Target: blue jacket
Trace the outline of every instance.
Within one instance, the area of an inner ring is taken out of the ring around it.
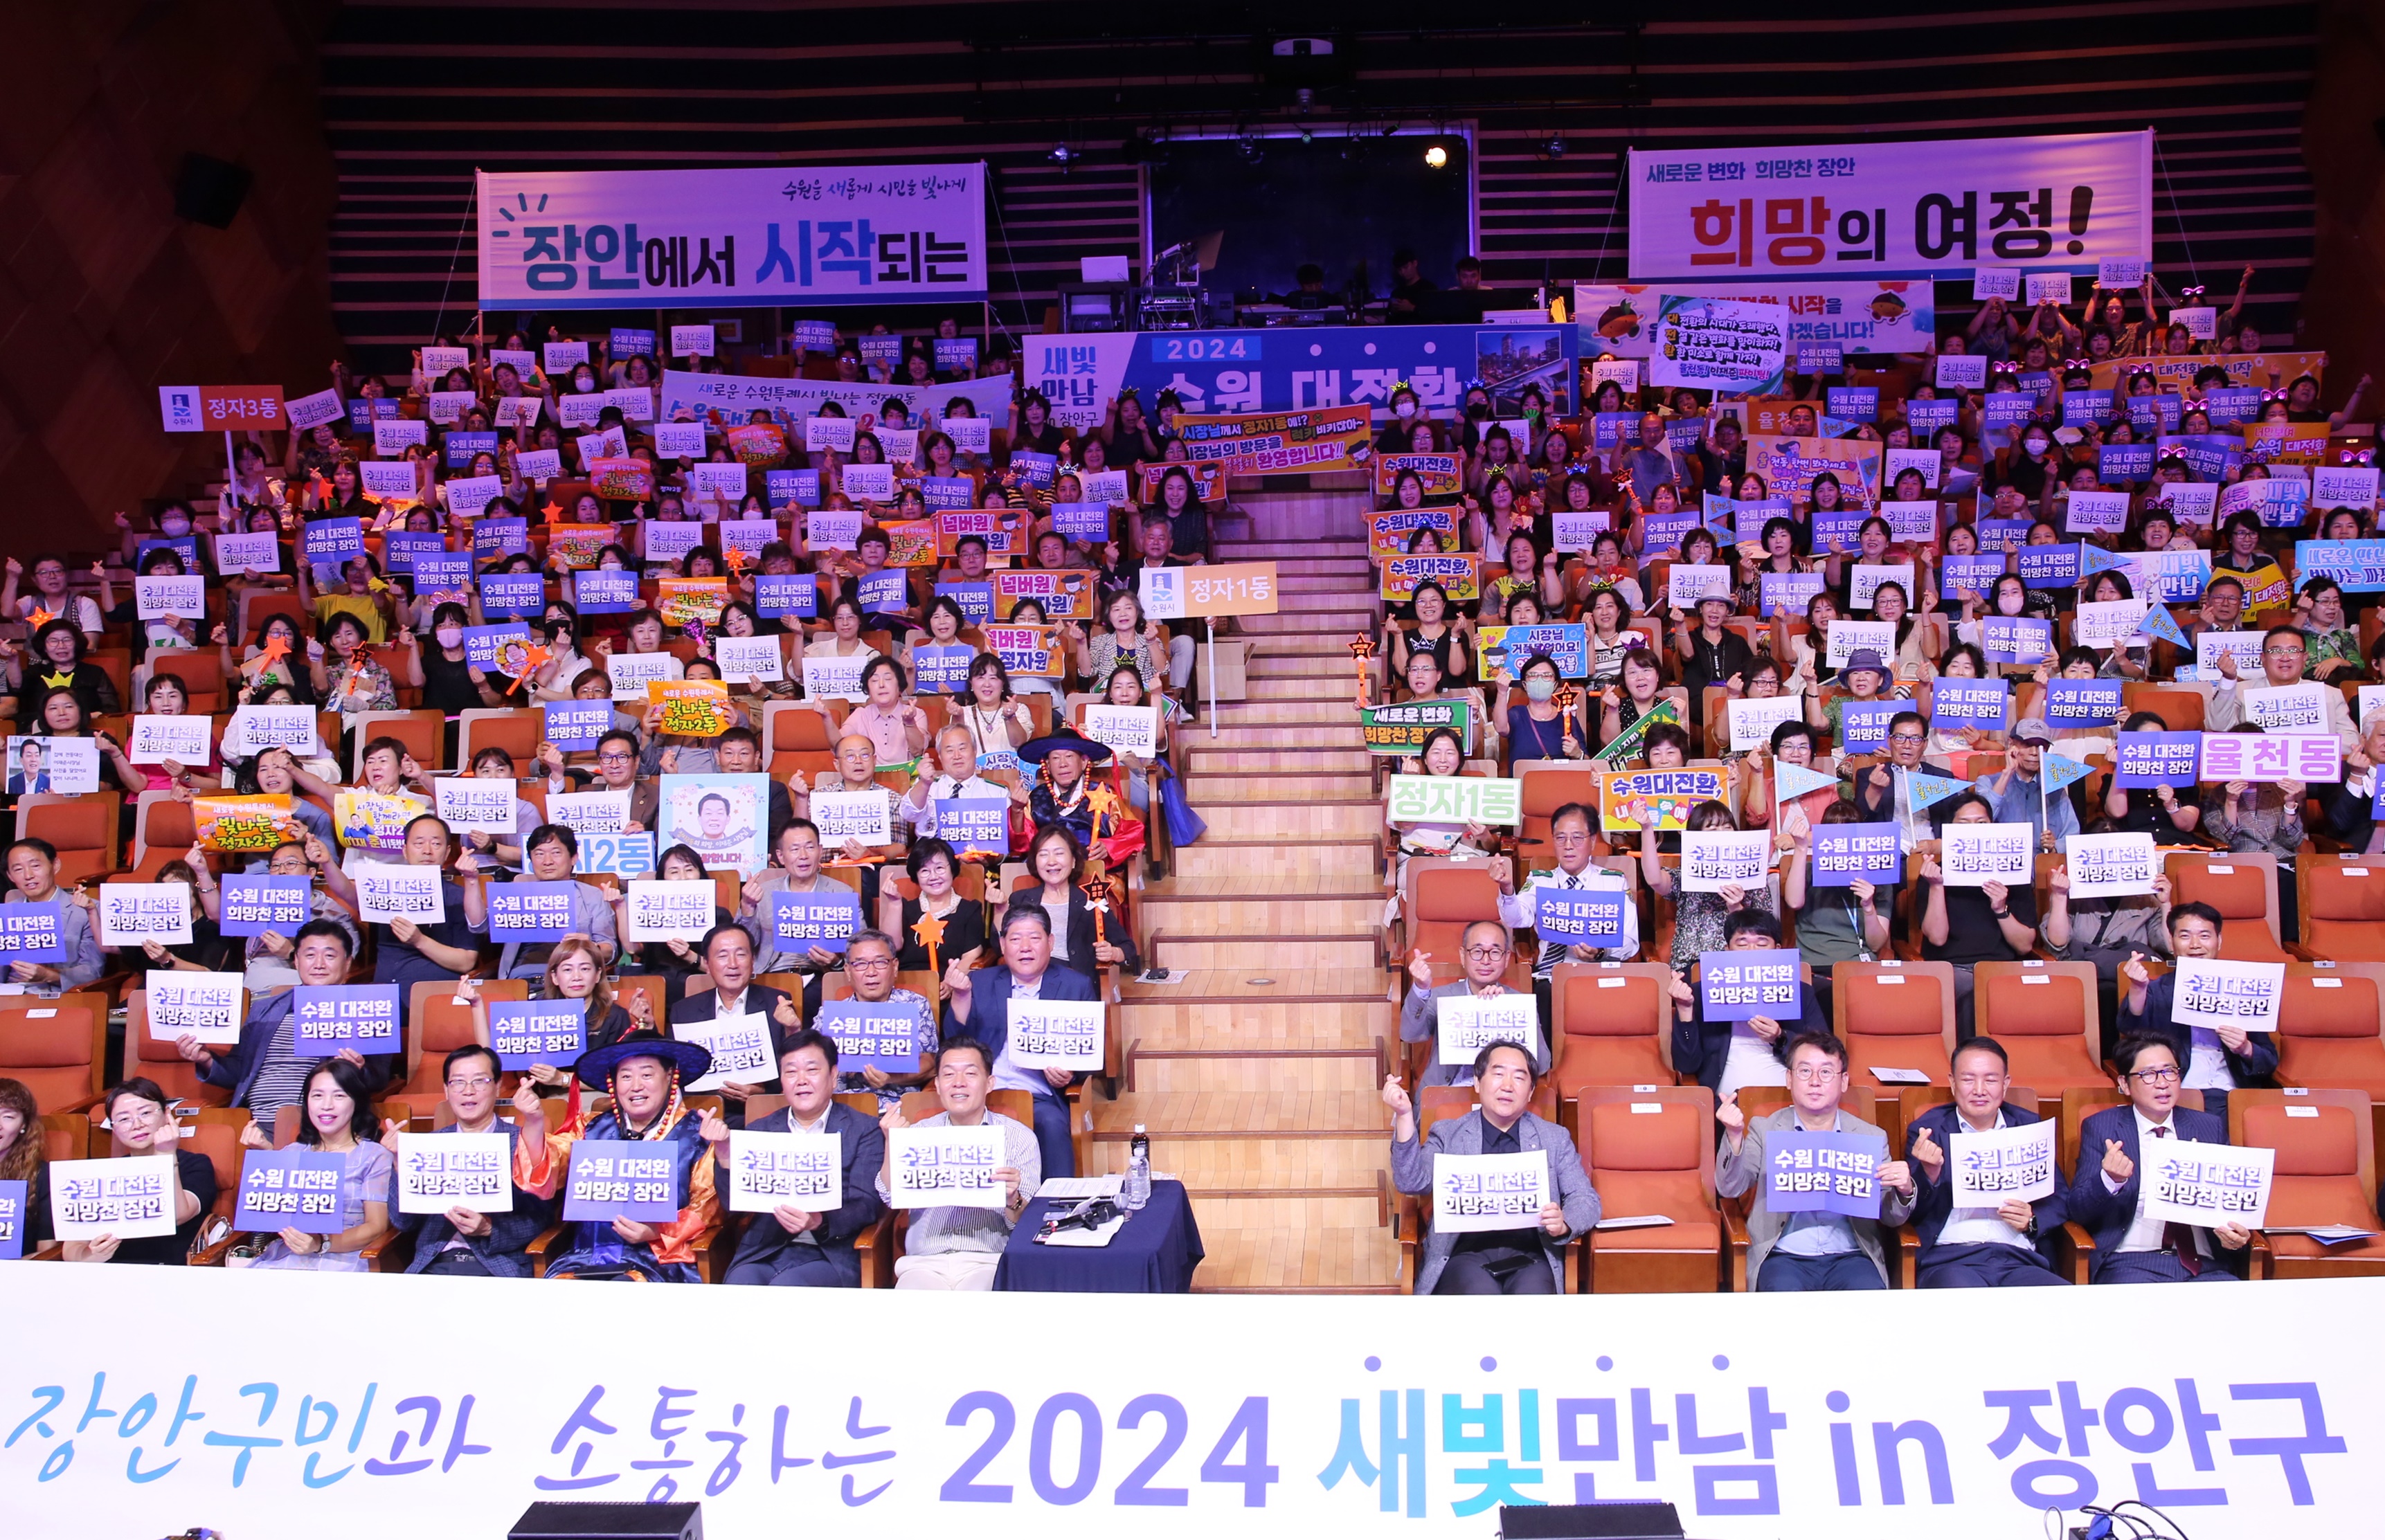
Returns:
[[[2177,1062],[2182,1071],[2191,1063],[2191,1028],[2173,1021],[2172,1012],[2176,977],[2173,972],[2149,981],[2144,1012],[2141,1018],[2128,1010],[2128,992],[2124,987],[2119,998],[2117,1024],[2120,1036],[2142,1035],[2159,1038],[2171,1046]],[[2239,1087],[2266,1086],[2279,1061],[2271,1033],[2251,1032],[2245,1054],[2225,1054]]]
[[[2067,1196],[2067,1216],[2090,1232],[2096,1248],[2090,1280],[2098,1279],[2136,1215],[2143,1169],[2133,1107],[2123,1105],[2094,1113],[2083,1124],[2076,1173]],[[2179,1137],[2186,1141],[2228,1145],[2226,1124],[2218,1117],[2180,1106],[2173,1109],[2169,1117]],[[2136,1168],[2116,1194],[2106,1190],[2102,1173],[2104,1146],[2117,1139]],[[2231,1252],[2211,1239],[2211,1251],[2231,1271],[2242,1275],[2250,1248]]]
[[[254,999],[237,1042],[228,1053],[211,1049],[211,1062],[198,1070],[199,1077],[210,1085],[231,1088],[233,1106],[245,1106],[250,1090],[264,1064],[267,1049],[279,1027],[294,1007],[294,989],[285,989],[258,1000]],[[397,1055],[368,1055],[365,1067],[374,1078],[373,1090],[376,1094],[388,1086],[400,1060]]]
[[[947,1042],[965,1037],[981,1043],[991,1057],[998,1059],[1007,1038],[1008,1005],[1015,982],[1007,966],[999,965],[973,973],[968,1015],[965,1021],[955,1016],[948,998],[944,1012],[944,1035]],[[1043,975],[1038,998],[1050,1000],[1092,1001],[1099,998],[1095,980],[1068,967],[1050,965]],[[1036,1094],[1056,1096],[1057,1091],[1040,1087]]]
[[[843,1205],[826,1215],[820,1227],[813,1233],[825,1251],[851,1254],[855,1236],[876,1223],[884,1211],[876,1195],[876,1181],[884,1159],[884,1136],[875,1120],[841,1103],[831,1102],[827,1116],[826,1130],[840,1139],[843,1161]],[[736,1248],[732,1264],[771,1261],[796,1242],[769,1213],[749,1214]],[[787,1133],[793,1127],[792,1109],[783,1109],[748,1125],[751,1132]],[[715,1174],[716,1190],[726,1195],[730,1186],[725,1164]]]
[[[396,1229],[415,1233],[415,1252],[406,1271],[410,1273],[424,1272],[451,1240],[459,1238],[493,1276],[518,1278],[531,1274],[526,1248],[554,1222],[555,1207],[551,1202],[515,1185],[511,1211],[486,1215],[492,1227],[487,1236],[459,1236],[443,1214],[401,1213],[393,1200],[390,1218]],[[501,1117],[494,1127],[505,1134],[508,1149],[508,1174],[513,1170],[512,1155],[519,1136],[516,1124]]]
[[[1908,1128],[1906,1156],[1917,1187],[1917,1199],[1911,1220],[1925,1258],[1952,1215],[1954,1185],[1951,1165],[1953,1139],[1961,1120],[1952,1102],[1927,1109]],[[2061,1230],[2068,1212],[2057,1169],[2055,1190],[2031,1204],[2036,1220],[2035,1253],[2051,1267],[2052,1236]],[[1935,1182],[1910,1153],[1917,1136],[1926,1128],[1949,1160]],[[2006,1126],[2032,1126],[2041,1121],[2034,1111],[2006,1102],[2002,1109]]]

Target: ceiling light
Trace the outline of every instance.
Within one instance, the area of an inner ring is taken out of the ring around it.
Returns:
[[[1441,145],[1437,143],[1429,147],[1425,153],[1425,163],[1430,168],[1440,169],[1446,166],[1448,158],[1446,150]]]

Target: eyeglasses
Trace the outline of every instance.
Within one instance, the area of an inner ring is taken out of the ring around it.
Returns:
[[[1892,742],[1918,745],[1926,740],[1926,734],[1898,732],[1890,735]]]
[[[493,1078],[484,1075],[468,1078],[450,1079],[445,1083],[449,1089],[464,1091],[484,1090],[493,1087],[496,1083]]]
[[[1503,946],[1480,946],[1462,948],[1463,955],[1469,960],[1491,961],[1503,958],[1507,955],[1508,949]]]
[[[2268,647],[2264,649],[2264,656],[2275,658],[2303,658],[2306,656],[2306,650],[2301,647]]]
[[[2146,1070],[2129,1072],[2129,1077],[2150,1086],[2176,1082],[2181,1078],[2180,1071],[2175,1067],[2164,1067]]]
[[[632,762],[635,756],[631,753],[617,752],[600,752],[598,756],[599,762],[605,764],[628,764]]]
[[[846,964],[848,971],[863,969],[879,970],[893,967],[896,960],[891,957],[861,958],[848,954]]]
[[[1800,1083],[1814,1084],[1827,1083],[1838,1077],[1842,1072],[1834,1062],[1827,1064],[1799,1066],[1792,1071],[1792,1077]]]

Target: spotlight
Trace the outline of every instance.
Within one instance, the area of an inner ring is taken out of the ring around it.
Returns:
[[[1258,139],[1248,131],[1241,136],[1239,143],[1241,153],[1248,164],[1256,165],[1263,161],[1265,153]]]
[[[1543,149],[1548,158],[1555,160],[1562,160],[1567,153],[1567,143],[1561,131],[1551,134],[1544,143]]]
[[[1067,143],[1063,142],[1055,144],[1048,154],[1046,158],[1051,162],[1065,168],[1077,157]]]
[[[1441,144],[1433,144],[1425,151],[1425,163],[1430,168],[1440,169],[1446,166],[1448,158],[1445,149]]]

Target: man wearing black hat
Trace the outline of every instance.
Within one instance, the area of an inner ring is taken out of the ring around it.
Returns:
[[[1050,734],[1021,746],[1017,751],[1020,762],[1042,767],[1030,797],[1030,815],[1037,832],[1055,824],[1065,825],[1088,852],[1099,851],[1101,841],[1116,834],[1124,812],[1114,790],[1093,780],[1090,768],[1109,763],[1112,755],[1108,747],[1085,738],[1066,723]]]
[[[612,1107],[567,1129],[550,1132],[536,1087],[526,1076],[514,1099],[519,1132],[515,1147],[516,1185],[543,1199],[555,1200],[565,1188],[572,1148],[580,1139],[649,1142],[670,1148],[678,1213],[661,1224],[629,1219],[568,1222],[545,1269],[549,1276],[695,1283],[701,1280],[694,1263],[693,1242],[719,1220],[711,1161],[695,1115],[685,1104],[684,1087],[702,1079],[711,1068],[711,1054],[705,1047],[639,1031],[581,1056],[572,1070],[583,1086],[606,1087],[613,1099]]]

